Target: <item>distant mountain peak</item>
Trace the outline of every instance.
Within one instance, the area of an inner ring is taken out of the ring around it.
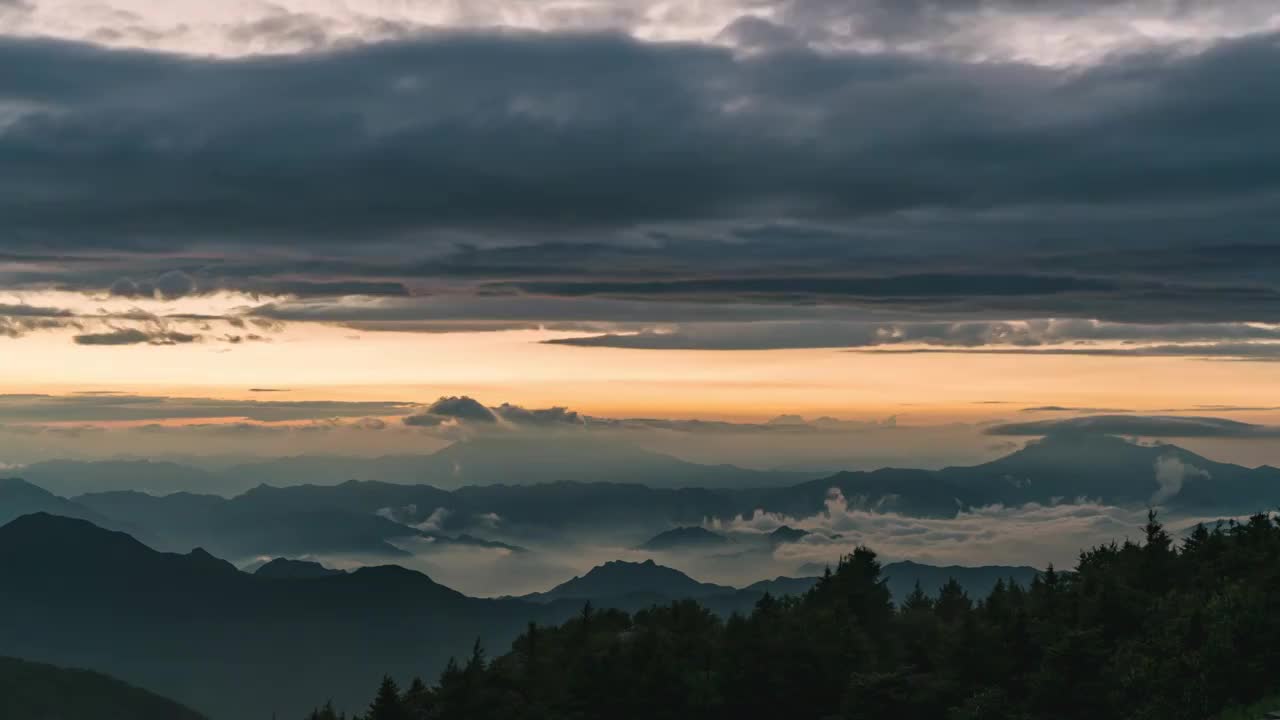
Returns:
[[[682,526],[658,534],[636,548],[641,550],[658,551],[716,546],[727,544],[730,540],[725,536],[711,531],[699,526]]]
[[[797,542],[810,535],[810,531],[791,527],[786,524],[769,533],[769,539],[772,544],[776,545]]]
[[[658,564],[651,559],[640,562],[617,560],[609,561],[544,593],[539,593],[528,597],[535,600],[552,600],[566,598],[608,598],[639,594],[647,594],[670,597],[697,597],[735,591],[729,587],[700,582],[673,568]]]
[[[254,576],[275,579],[311,579],[345,574],[343,570],[330,569],[318,562],[280,558],[275,558],[262,565],[253,572]]]

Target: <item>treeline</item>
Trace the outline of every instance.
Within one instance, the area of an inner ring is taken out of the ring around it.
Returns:
[[[451,662],[433,688],[417,680],[403,692],[387,678],[367,712],[353,720],[655,720],[772,718],[873,720],[1154,719],[1206,720],[1230,705],[1253,701],[1280,687],[1280,523],[1266,515],[1196,530],[1177,544],[1151,514],[1143,543],[1110,544],[1082,553],[1075,572],[1045,571],[1026,588],[1001,582],[987,598],[975,602],[953,581],[933,599],[918,589],[895,609],[872,551],[859,548],[801,598],[763,598],[751,614],[722,621],[692,600],[634,613],[584,608],[579,616],[557,627],[530,626],[508,653],[489,661],[479,645],[465,662]],[[335,720],[329,707],[312,713],[311,720]]]

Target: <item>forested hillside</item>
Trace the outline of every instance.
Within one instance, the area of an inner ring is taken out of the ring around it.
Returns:
[[[630,614],[584,607],[580,616],[556,628],[531,625],[506,654],[489,661],[478,644],[471,658],[450,664],[432,688],[416,681],[402,694],[389,677],[363,716],[365,720],[444,720],[725,718],[1022,720],[1039,719],[1205,720],[1230,705],[1257,700],[1280,686],[1274,671],[1280,664],[1280,523],[1267,515],[1197,530],[1176,544],[1152,515],[1143,542],[1106,545],[1083,553],[1074,572],[1045,571],[1026,587],[1000,582],[987,598],[976,601],[951,582],[934,598],[918,591],[894,607],[874,552],[859,548],[801,598],[763,598],[751,614],[722,621],[692,600]],[[333,710],[321,708],[311,717],[328,720]]]

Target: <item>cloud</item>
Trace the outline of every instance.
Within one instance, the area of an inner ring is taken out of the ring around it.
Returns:
[[[151,420],[181,420],[243,418],[263,422],[281,422],[346,417],[394,416],[406,413],[413,403],[389,401],[344,402],[340,401],[262,401],[111,393],[86,395],[0,394],[0,422],[9,423],[131,422]]]
[[[160,300],[171,300],[190,296],[232,292],[269,296],[322,297],[354,295],[373,296],[404,296],[409,293],[402,283],[393,281],[346,279],[339,280],[325,279],[300,280],[271,277],[268,271],[265,276],[231,277],[210,275],[208,269],[194,275],[178,270],[171,270],[151,279],[136,281],[130,278],[120,278],[111,283],[107,291],[110,296],[125,298],[148,298]],[[91,276],[85,279],[91,288],[99,279]],[[219,272],[228,272],[224,267]]]
[[[407,426],[413,427],[434,428],[443,426],[451,421],[447,418],[430,414],[421,413],[407,416],[402,419],[403,424]]]
[[[586,418],[576,412],[563,407],[556,407],[540,409],[527,409],[521,406],[504,403],[493,410],[499,417],[508,422],[520,425],[551,426],[558,425],[582,425],[586,423]]]
[[[915,0],[711,0],[674,7],[659,0],[582,0],[569,4],[555,0],[524,0],[516,6],[500,2],[387,4],[376,0],[351,0],[338,6],[304,0],[276,0],[237,7],[234,12],[221,6],[189,6],[176,26],[171,12],[156,11],[148,5],[118,0],[97,0],[90,11],[46,5],[36,14],[29,0],[4,0],[0,6],[22,10],[15,27],[29,34],[84,39],[126,47],[161,48],[191,54],[236,55],[295,52],[354,45],[441,31],[501,28],[540,31],[609,32],[657,41],[690,41],[731,45],[741,52],[780,52],[816,48],[828,52],[908,52],[928,56],[998,59],[1017,58],[1045,64],[1087,63],[1152,45],[1202,44],[1218,38],[1249,34],[1275,24],[1274,7],[1263,0],[1222,0],[1211,5],[1160,0],[1064,0],[1060,2],[1019,2],[1015,0],[952,0],[946,3]]]
[[[117,291],[147,297],[239,287],[341,294],[401,293],[414,283],[465,295],[510,291],[580,300],[607,295],[669,300],[808,304],[828,299],[903,315],[965,314],[1146,319],[1277,320],[1276,254],[1264,231],[1276,222],[1278,104],[1234,79],[1264,75],[1280,55],[1269,34],[1225,40],[1195,53],[1156,49],[1110,56],[1095,65],[1067,70],[1030,64],[887,51],[742,53],[706,43],[647,43],[611,34],[437,32],[410,39],[294,55],[230,59],[106,49],[83,44],[7,37],[0,41],[0,64],[42,70],[0,80],[0,104],[19,108],[0,135],[0,208],[12,235],[9,252],[80,258],[21,269],[12,282],[70,283]],[[859,5],[861,28],[932,27],[933,16]],[[833,8],[794,4],[784,15],[795,28],[817,28],[801,18],[828,18]],[[946,16],[980,17],[983,12],[969,5]],[[234,115],[208,113],[208,107],[239,107]],[[1230,131],[1200,118],[1231,118]]]
[[[1001,424],[990,427],[985,432],[990,435],[1039,436],[1061,432],[1080,432],[1147,437],[1190,438],[1263,438],[1280,436],[1280,428],[1212,417],[1179,416],[1098,415],[1069,419]]]
[[[877,512],[852,506],[837,488],[830,489],[824,509],[812,516],[798,517],[760,511],[725,522],[708,522],[708,528],[729,532],[766,533],[784,525],[813,532],[799,542],[783,545],[774,552],[774,560],[796,566],[809,562],[832,562],[858,544],[870,546],[888,560],[909,559],[932,564],[1027,564],[1042,567],[1051,561],[1061,567],[1073,567],[1081,549],[1115,541],[1140,540],[1146,517],[1145,509],[1113,507],[1085,501],[1046,505],[1033,503],[1021,506],[988,506],[961,512],[954,518],[915,518],[891,512]],[[1163,519],[1172,533],[1179,534],[1203,518],[1176,517]],[[1194,469],[1188,469],[1187,478],[1194,474]]]
[[[146,344],[151,345],[176,345],[193,343],[199,340],[200,336],[168,330],[157,330],[147,331],[134,328],[122,328],[107,332],[82,334],[74,336],[74,342],[79,345],[96,346],[117,346]]]
[[[422,411],[403,418],[403,423],[408,426],[429,428],[442,427],[452,429],[459,423],[474,424],[481,427],[488,426],[495,430],[502,430],[524,427],[533,428],[584,427],[589,419],[565,407],[537,408],[532,409],[508,403],[491,408],[468,396],[452,396],[440,398]]]
[[[495,415],[491,410],[472,398],[465,396],[440,397],[426,409],[427,414],[448,418],[452,418],[471,422],[492,423],[496,421]]]
[[[1204,343],[1113,348],[1087,346],[1092,343],[1149,343],[1172,340],[1183,342],[1211,340],[1280,340],[1280,327],[1244,323],[1180,323],[1158,324],[1104,322],[1062,318],[1012,321],[910,321],[888,322],[799,321],[762,321],[749,323],[684,323],[673,328],[554,339],[548,343],[579,346],[647,349],[751,350],[766,349],[848,347],[861,348],[901,345],[943,346],[948,348],[1022,352],[1021,348],[1044,348],[1069,354],[1136,355],[1174,353],[1181,347],[1191,356],[1207,347]],[[1267,343],[1229,343],[1214,346],[1267,352]]]
[[[860,352],[878,353],[931,354],[945,353],[1007,355],[1045,355],[1115,357],[1141,358],[1146,357],[1186,357],[1237,361],[1266,362],[1280,361],[1280,343],[1224,343],[1196,343],[1126,347],[1054,347],[1039,349],[1015,348],[962,348],[942,349],[926,348],[861,350]]]
[[[1159,457],[1154,464],[1155,478],[1159,488],[1150,501],[1152,505],[1159,505],[1171,499],[1180,493],[1186,480],[1211,479],[1211,474],[1204,470],[1185,463],[1176,455]]]

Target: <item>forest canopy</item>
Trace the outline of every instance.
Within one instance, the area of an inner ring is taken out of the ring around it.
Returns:
[[[1141,542],[1112,543],[1083,552],[1074,571],[1045,570],[1026,587],[1001,581],[987,598],[973,599],[953,580],[933,598],[918,589],[896,607],[891,601],[875,552],[858,547],[801,597],[763,597],[750,614],[721,620],[691,599],[634,613],[584,606],[579,616],[555,628],[530,625],[506,654],[489,660],[478,642],[469,660],[451,662],[431,688],[417,678],[403,691],[387,677],[362,720],[513,720],[740,718],[1023,720],[1038,718],[1204,720],[1231,706],[1255,701],[1278,689],[1273,669],[1280,666],[1280,521],[1266,514],[1197,529],[1176,543],[1151,513]],[[339,718],[328,705],[312,713],[311,720]]]

